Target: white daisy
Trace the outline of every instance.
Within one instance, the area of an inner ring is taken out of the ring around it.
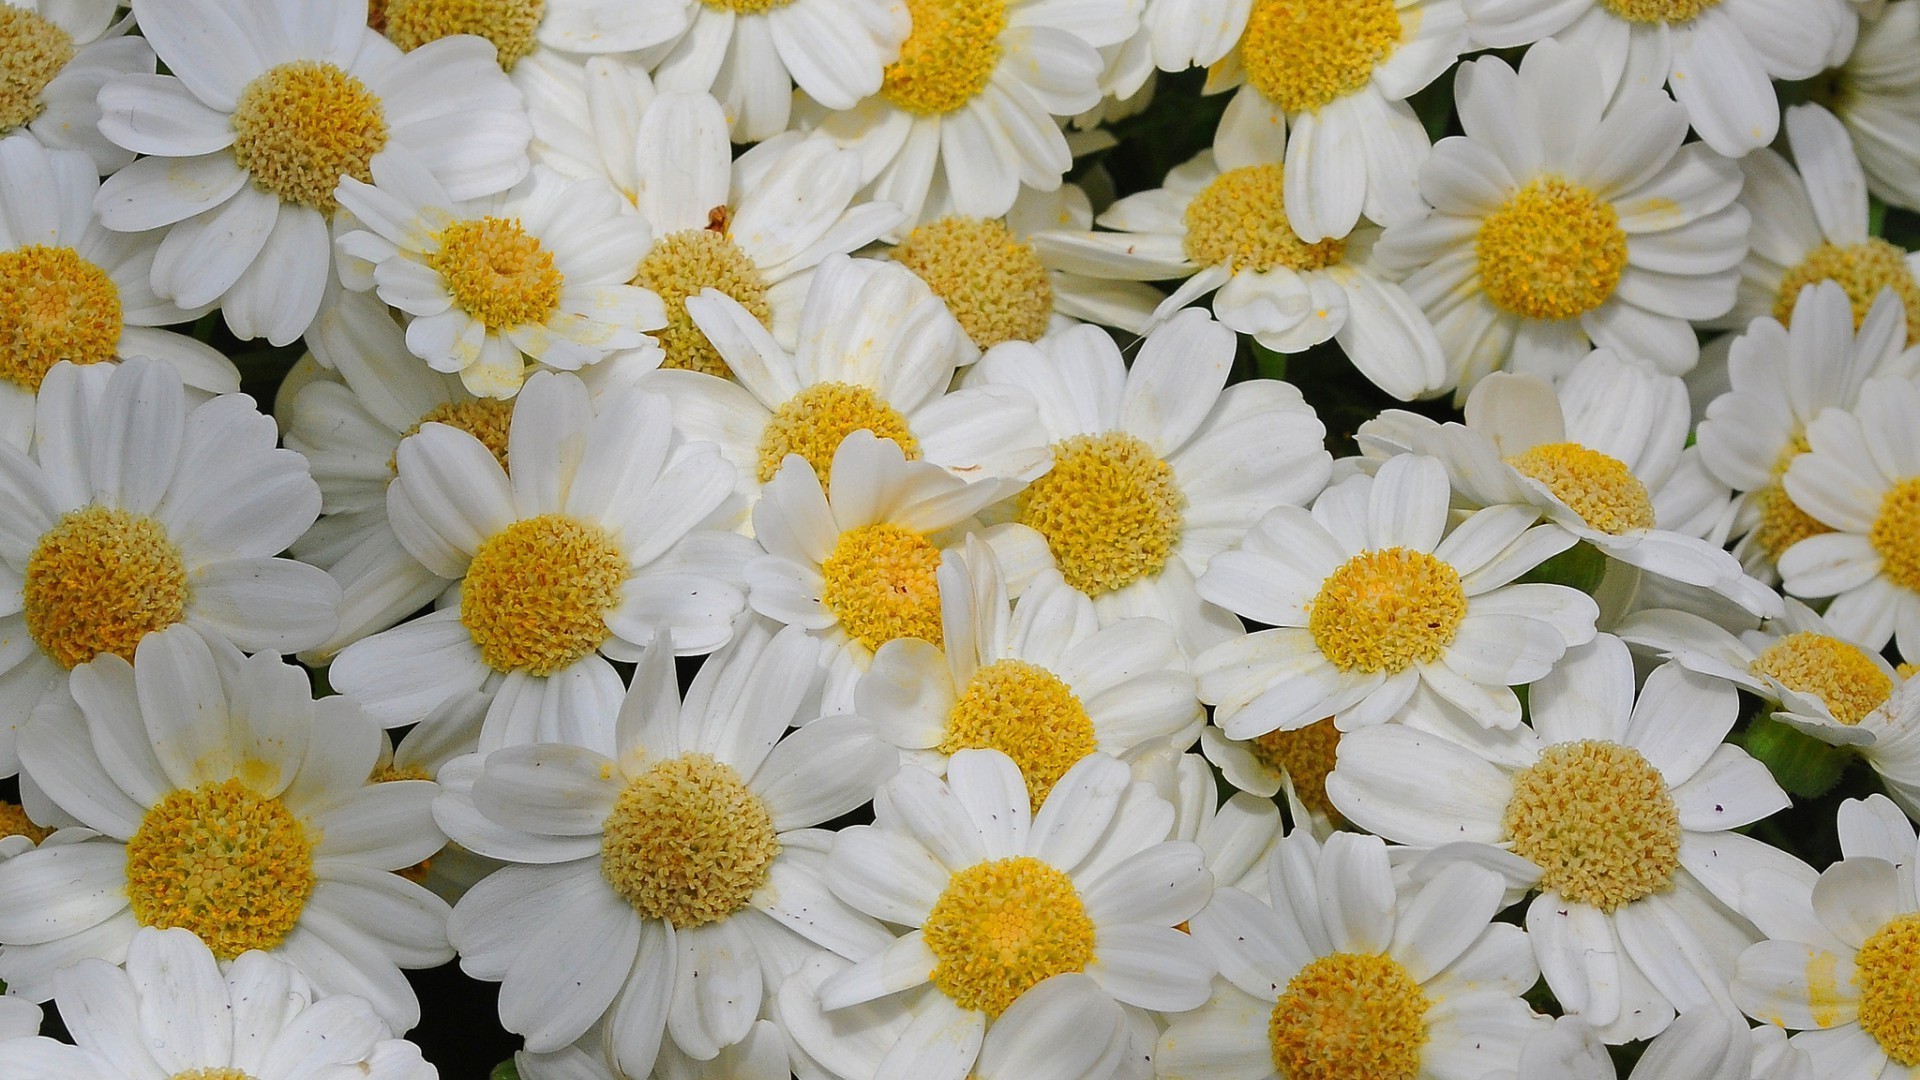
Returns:
[[[135,154],[108,141],[99,131],[101,109],[95,98],[103,84],[120,76],[152,76],[155,69],[154,51],[144,38],[131,35],[132,21],[120,17],[119,0],[10,0],[0,6],[0,67],[6,74],[0,86],[0,137],[24,131],[47,148],[80,151],[88,157],[97,175],[111,173],[131,162]]]
[[[1374,252],[1380,264],[1408,272],[1403,287],[1431,318],[1450,361],[1457,402],[1489,371],[1505,368],[1559,377],[1595,344],[1649,360],[1676,375],[1695,366],[1699,348],[1689,320],[1713,318],[1729,310],[1746,244],[1748,212],[1734,202],[1742,184],[1737,165],[1701,145],[1684,146],[1686,112],[1654,87],[1627,86],[1610,102],[1595,58],[1573,48],[1545,41],[1526,52],[1517,74],[1501,59],[1488,58],[1461,65],[1454,87],[1464,135],[1442,139],[1421,171],[1421,193],[1434,210],[1421,220],[1387,228]]]
[[[1435,459],[1403,455],[1390,460],[1372,477],[1358,474],[1327,489],[1309,510],[1282,506],[1264,517],[1239,548],[1217,556],[1198,581],[1199,594],[1269,628],[1214,647],[1194,660],[1202,700],[1215,705],[1214,721],[1233,740],[1302,728],[1331,716],[1342,731],[1387,722],[1412,704],[1455,709],[1481,727],[1510,729],[1521,722],[1521,704],[1510,687],[1543,678],[1568,648],[1591,640],[1597,608],[1589,596],[1562,585],[1511,582],[1569,544],[1522,507],[1499,507],[1478,511],[1447,532],[1449,492],[1445,471]]]
[[[0,973],[12,991],[40,1001],[55,993],[55,972],[87,956],[121,964],[139,926],[191,929],[224,962],[252,949],[269,950],[293,964],[324,993],[364,996],[395,1031],[416,1024],[420,1006],[400,969],[430,967],[449,961],[445,902],[394,872],[431,855],[445,840],[429,816],[437,785],[423,780],[372,784],[380,733],[350,698],[312,699],[305,672],[268,653],[246,658],[231,646],[177,626],[142,639],[134,664],[106,655],[74,671],[74,704],[51,703],[40,708],[20,741],[24,767],[61,813],[97,834],[81,843],[48,844],[0,864]]]
[[[502,192],[526,175],[528,130],[519,94],[498,68],[490,44],[469,34],[440,40],[406,55],[366,26],[366,0],[313,6],[303,0],[272,0],[238,11],[218,0],[138,0],[133,13],[171,75],[119,78],[102,89],[102,132],[120,146],[149,156],[113,174],[96,201],[106,227],[123,232],[167,228],[153,262],[153,290],[187,309],[217,303],[235,334],[283,345],[304,333],[319,307],[333,261],[328,233],[341,177],[371,180],[370,162],[389,145],[410,148],[456,200]]]
[[[1744,1017],[1731,1016],[1715,1008],[1697,1008],[1679,1015],[1666,1030],[1647,1044],[1628,1076],[1628,1080],[1814,1080],[1816,1074],[1805,1052],[1789,1044],[1783,1032],[1771,1027],[1750,1028]],[[1528,1038],[1515,1071],[1492,1072],[1485,1080],[1529,1080],[1551,1077],[1567,1080],[1617,1080],[1613,1058],[1590,1024],[1577,1015],[1568,1013]]]
[[[1324,837],[1344,821],[1326,796],[1325,779],[1334,767],[1341,733],[1332,715],[1296,729],[1278,729],[1243,740],[1230,739],[1217,724],[1202,728],[1199,741],[1202,753],[1225,781],[1241,793],[1267,801],[1282,795],[1292,821]]]
[[[1912,210],[1920,208],[1920,56],[1910,47],[1920,32],[1920,3],[1908,0],[1883,5],[1877,12],[1863,12],[1857,45],[1832,74],[1830,106],[1849,131],[1870,191],[1887,202]]]
[[[432,41],[460,34],[479,35],[494,45],[499,66],[508,73],[514,73],[519,62],[541,48],[537,36],[547,4],[542,0],[368,0],[368,23],[404,51],[412,51]]]
[[[641,655],[631,691],[579,725],[581,742],[515,746],[457,760],[441,770],[447,789],[434,811],[454,842],[511,864],[473,887],[456,907],[448,930],[469,976],[501,982],[500,1023],[525,1037],[529,1053],[552,1055],[594,1029],[617,1076],[647,1076],[668,1044],[685,1057],[705,1061],[749,1037],[767,991],[814,946],[860,952],[885,945],[886,931],[833,899],[820,879],[828,834],[810,827],[860,807],[895,768],[896,756],[858,717],[811,718],[802,710],[817,681],[817,643],[797,629],[776,634],[759,622],[703,665],[682,702],[675,683],[672,642],[667,631]]]
[[[1173,751],[1170,745],[1159,752],[1142,755],[1133,765],[1135,777],[1148,779],[1175,808],[1175,822],[1170,835],[1175,840],[1190,840],[1202,848],[1204,865],[1212,873],[1217,887],[1231,887],[1265,902],[1270,900],[1266,864],[1285,833],[1280,809],[1274,800],[1237,791],[1223,801],[1215,775],[1207,760],[1197,754]],[[1298,800],[1288,799],[1288,812],[1322,840],[1331,832],[1316,822],[1309,825]]]
[[[1329,796],[1350,821],[1395,842],[1446,851],[1503,871],[1510,887],[1539,890],[1526,912],[1527,936],[1548,986],[1565,1011],[1584,1016],[1610,1044],[1649,1037],[1666,1028],[1677,1011],[1710,1004],[1728,1008],[1724,986],[1739,950],[1759,936],[1741,914],[1742,873],[1796,860],[1731,830],[1783,809],[1790,801],[1760,763],[1722,740],[1740,712],[1734,688],[1670,663],[1654,671],[1636,699],[1633,661],[1618,638],[1605,635],[1570,651],[1553,672],[1530,687],[1531,728],[1492,732],[1385,725],[1348,732],[1328,784]]]

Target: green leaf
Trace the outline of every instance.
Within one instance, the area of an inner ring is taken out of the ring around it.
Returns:
[[[1743,741],[1747,752],[1765,764],[1776,780],[1788,793],[1799,798],[1818,798],[1833,788],[1855,756],[1852,750],[1826,743],[1767,716],[1755,717]]]
[[[1607,563],[1606,556],[1592,545],[1580,543],[1542,563],[1520,578],[1521,582],[1558,584],[1568,586],[1593,596],[1603,579]]]

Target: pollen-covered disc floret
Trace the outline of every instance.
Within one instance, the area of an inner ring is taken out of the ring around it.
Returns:
[[[1893,680],[1857,646],[1829,635],[1805,630],[1787,635],[1761,652],[1750,665],[1754,673],[1774,678],[1789,689],[1814,696],[1824,703],[1836,721],[1854,726],[1887,701],[1893,690]]]
[[[798,454],[808,462],[823,483],[829,478],[833,456],[846,436],[862,428],[899,445],[909,461],[920,459],[919,447],[903,415],[865,386],[825,381],[809,387],[779,407],[764,428],[759,449],[758,477],[764,483],[772,479],[788,454]]]
[[[765,277],[749,256],[726,233],[709,229],[687,229],[659,238],[642,260],[632,283],[656,292],[664,302],[669,316],[666,327],[654,332],[666,354],[662,367],[698,371],[721,377],[732,376],[724,360],[686,311],[685,300],[709,287],[728,295],[764,326],[772,319]]]
[[[261,795],[235,779],[169,792],[148,810],[126,848],[127,893],[135,919],[143,926],[191,929],[221,960],[230,960],[249,950],[277,948],[296,924],[315,885],[312,841],[302,825],[279,800]]]
[[[1008,755],[1019,767],[1036,811],[1066,769],[1096,749],[1095,729],[1082,703],[1066,683],[1048,670],[1018,659],[1001,659],[978,669],[948,715],[946,736],[937,749],[948,756],[967,749],[997,749]]]
[[[1053,309],[1053,294],[1047,271],[1032,246],[1022,241],[1000,220],[948,215],[914,229],[903,242],[892,250],[891,258],[917,274],[946,305],[978,348],[986,349],[1006,341],[1035,341],[1046,332]]]
[[[1868,534],[1868,539],[1883,561],[1883,572],[1890,581],[1910,591],[1920,592],[1920,477],[1911,477],[1888,488]]]
[[[1890,1060],[1908,1068],[1920,1066],[1920,996],[1916,996],[1915,987],[1920,985],[1920,913],[1907,913],[1887,923],[1865,940],[1854,959],[1854,982],[1860,993],[1859,1020],[1862,1029],[1873,1037]]]
[[[880,95],[900,109],[920,115],[935,116],[958,110],[984,90],[1001,56],[1000,34],[1008,24],[1005,0],[906,0],[912,28],[896,60],[885,68]]]
[[[231,149],[239,166],[249,173],[254,183],[283,200],[308,206],[329,214],[338,206],[333,193],[343,176],[371,183],[371,160],[386,146],[389,130],[380,101],[359,79],[329,62],[298,60],[272,67],[243,87],[230,119],[237,135]]]
[[[1907,318],[1907,341],[1920,343],[1920,283],[1906,264],[1906,252],[1885,240],[1874,238],[1850,246],[1824,242],[1784,275],[1773,308],[1773,316],[1783,324],[1789,324],[1802,287],[1828,279],[1841,285],[1851,303],[1855,328],[1859,327],[1880,291],[1891,288],[1903,303]]]
[[[105,271],[70,248],[32,245],[0,252],[0,378],[31,392],[37,391],[47,371],[59,360],[86,365],[115,358],[124,323],[119,291]]]
[[[1514,777],[1513,792],[1504,813],[1503,825],[1516,853],[1543,868],[1540,887],[1608,912],[1668,887],[1679,864],[1680,828],[1677,809],[1663,777],[1637,749],[1606,741],[1584,740],[1551,745],[1543,750],[1537,762]]]
[[[1288,112],[1311,112],[1366,85],[1376,68],[1390,56],[1403,36],[1400,17],[1393,0],[1255,0],[1239,47],[1249,83],[1268,99]]]
[[[1053,975],[1082,971],[1094,956],[1095,928],[1071,879],[1064,872],[1027,855],[980,863],[955,873],[927,916],[923,929],[926,944],[938,960],[930,981],[961,1007],[996,1017],[1029,989]]]
[[[535,36],[545,10],[545,0],[402,0],[386,5],[383,33],[403,50],[410,51],[432,41],[458,34],[474,34],[493,42],[502,68],[511,71],[518,60],[532,52],[537,44]]]
[[[1598,0],[1601,7],[1623,20],[1639,23],[1677,25],[1688,23],[1707,10],[1719,4],[1722,0]]]
[[[1425,1016],[1431,1002],[1404,967],[1390,956],[1336,952],[1309,962],[1288,983],[1269,1019],[1269,1039],[1274,1069],[1287,1080],[1412,1080],[1420,1074],[1421,1050],[1430,1038]]]
[[[620,549],[601,528],[562,515],[550,514],[516,521],[482,543],[474,555],[461,588],[461,619],[488,666],[501,673],[522,669],[540,677],[571,666],[595,650],[608,637],[605,614],[617,606],[630,569]]]
[[[558,306],[564,279],[555,266],[553,254],[523,229],[518,219],[487,217],[452,222],[436,235],[438,249],[427,254],[425,264],[442,277],[456,305],[493,331],[544,322]]]
[[[693,753],[656,763],[626,784],[604,824],[601,870],[606,881],[644,918],[665,920],[680,931],[721,920],[745,907],[753,893],[766,882],[773,861],[781,849],[768,808],[751,792],[733,767],[704,754]]]
[[[435,406],[420,417],[417,422],[401,435],[401,440],[416,434],[425,423],[443,423],[466,432],[480,441],[500,464],[503,470],[507,469],[509,436],[513,405],[512,399],[477,398],[468,400],[445,402]],[[390,458],[389,471],[396,470],[395,462]]]
[[[1017,500],[1017,519],[1044,535],[1062,575],[1071,586],[1094,597],[1158,573],[1173,554],[1181,535],[1183,499],[1170,466],[1137,437],[1118,431],[1097,435],[1074,435],[1054,445],[1054,469],[1034,481]]]
[[[183,557],[158,521],[113,507],[92,505],[68,512],[41,537],[28,562],[23,591],[25,625],[36,644],[64,668],[72,668],[107,652],[132,661],[137,643],[147,634],[183,620],[190,588]]]
[[[1186,231],[1182,247],[1188,259],[1196,265],[1262,273],[1279,267],[1302,272],[1322,269],[1341,261],[1346,243],[1343,238],[1331,238],[1309,244],[1296,234],[1285,212],[1283,165],[1271,163],[1226,170],[1190,202],[1183,215]]]
[[[1613,206],[1583,186],[1551,175],[1532,179],[1482,222],[1474,243],[1481,287],[1498,308],[1527,318],[1553,320],[1573,318],[1601,306],[1613,295],[1628,261],[1627,238]]]
[[[1397,547],[1363,551],[1346,561],[1325,579],[1310,606],[1308,625],[1319,651],[1340,670],[1390,674],[1437,659],[1451,642],[1467,610],[1467,598],[1456,569],[1428,553]]]
[[[897,638],[918,638],[939,645],[943,639],[937,573],[942,554],[924,535],[901,526],[882,522],[845,531],[821,567],[825,584],[821,601],[836,615],[848,635],[872,651]]]
[[[71,36],[56,24],[28,8],[0,4],[0,135],[35,120],[45,107],[42,95],[48,85],[74,57],[75,49]]]
[[[1292,730],[1276,730],[1253,738],[1249,743],[1249,749],[1256,759],[1269,768],[1283,773],[1291,780],[1296,797],[1309,809],[1341,820],[1326,793],[1326,779],[1335,767],[1340,734],[1332,717]]]
[[[1572,509],[1589,527],[1613,536],[1656,527],[1654,507],[1646,487],[1620,459],[1571,442],[1539,444],[1504,460],[1519,473],[1545,485],[1551,494]]]

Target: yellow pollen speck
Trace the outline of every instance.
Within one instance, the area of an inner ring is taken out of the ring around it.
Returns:
[[[275,66],[248,83],[241,91],[231,119],[237,137],[231,149],[238,164],[258,186],[284,200],[312,207],[330,215],[337,206],[333,193],[343,176],[371,183],[370,161],[386,145],[389,134],[380,100],[354,76],[327,62],[300,60]]]
[[[1589,527],[1613,536],[1656,527],[1654,507],[1645,486],[1622,461],[1576,443],[1543,443],[1503,460],[1520,474],[1542,483],[1554,496],[1573,510]]]
[[[158,521],[115,508],[91,505],[66,513],[41,537],[27,564],[23,593],[25,622],[30,635],[48,656],[69,669],[108,652],[132,662],[139,639],[183,620],[190,586],[183,558]]]
[[[61,360],[88,365],[116,358],[123,327],[123,311],[118,288],[103,270],[70,248],[33,245],[0,252],[0,378],[35,393],[48,370]],[[0,12],[14,10],[0,4]]]
[[[601,528],[556,513],[515,521],[481,544],[470,564],[462,585],[461,618],[487,665],[502,673],[524,669],[537,676],[546,676],[568,667],[594,651],[609,636],[604,615],[617,606],[630,569],[620,549]]]
[[[1032,808],[1037,810],[1062,774],[1097,748],[1094,727],[1080,700],[1066,683],[1046,669],[1015,659],[1001,659],[978,669],[948,715],[946,737],[937,749],[948,757],[964,749],[995,749],[1007,754],[1020,769],[1029,791]]]
[[[175,1074],[168,1080],[255,1080],[250,1075],[238,1069],[228,1068],[210,1068],[206,1069],[195,1069]]]
[[[1816,697],[1825,704],[1835,720],[1846,725],[1856,725],[1888,699],[1893,689],[1893,681],[1857,646],[1824,634],[1802,631],[1785,636],[1761,652],[1750,666],[1754,673],[1773,677],[1789,689]]]
[[[1883,561],[1882,573],[1895,584],[1910,591],[1920,592],[1920,477],[1911,477],[1896,484],[1887,491],[1867,537]]]
[[[1159,573],[1175,550],[1181,535],[1184,499],[1175,482],[1172,469],[1142,441],[1121,431],[1098,435],[1074,435],[1054,445],[1054,468],[1033,482],[1016,500],[1017,520],[1043,534],[1066,583],[1091,596],[1097,596]]]
[[[788,454],[798,454],[808,462],[823,484],[830,478],[832,458],[845,437],[863,428],[900,446],[907,460],[919,460],[920,450],[904,416],[866,387],[852,384],[827,382],[813,384],[780,406],[764,427],[760,443],[758,476],[762,484],[772,479]]]
[[[0,798],[0,838],[15,836],[24,836],[37,845],[51,835],[53,830],[38,826],[28,817],[23,806]]]
[[[127,893],[136,920],[143,926],[191,929],[221,960],[231,960],[247,950],[276,948],[295,926],[315,885],[312,844],[303,826],[278,799],[262,796],[235,779],[170,792],[147,810],[136,833],[127,843]]]
[[[710,287],[730,296],[764,326],[771,322],[765,277],[747,254],[723,232],[702,228],[679,231],[658,239],[640,263],[632,284],[650,289],[662,298],[668,313],[667,326],[654,332],[666,354],[663,367],[705,372],[723,378],[732,376],[727,364],[685,310],[685,300]]]
[[[542,323],[557,309],[565,278],[555,267],[552,253],[522,229],[519,220],[488,217],[453,222],[434,236],[439,248],[425,257],[425,264],[442,277],[456,305],[491,330],[504,330],[523,325]]]
[[[984,89],[1002,54],[999,36],[1007,23],[1005,0],[906,0],[912,27],[896,61],[885,68],[880,95],[902,110],[925,116],[937,116],[962,108]]]
[[[0,134],[7,133],[36,119],[46,106],[41,96],[47,86],[74,56],[75,48],[70,35],[54,23],[30,9],[0,3]]]
[[[1451,643],[1467,611],[1467,598],[1455,568],[1430,554],[1400,547],[1364,551],[1350,558],[1324,580],[1309,609],[1309,627],[1319,651],[1340,670],[1390,674],[1437,659]]]
[[[994,1019],[1032,986],[1056,974],[1082,971],[1093,958],[1095,928],[1071,879],[1065,873],[1032,857],[1021,856],[980,863],[955,873],[929,913],[924,926],[925,942],[938,960],[930,981],[963,1009],[981,1011]]]
[[[469,400],[443,403],[432,408],[400,436],[402,441],[417,433],[424,424],[434,422],[446,424],[471,434],[485,446],[504,470],[508,465],[508,445],[513,403],[511,399],[480,398]],[[396,471],[396,461],[390,457],[389,472]]]
[[[402,49],[409,52],[431,41],[458,34],[472,34],[486,38],[496,46],[500,67],[509,71],[536,47],[535,34],[544,13],[545,0],[397,0],[385,6],[384,34]]]
[[[1425,1016],[1431,1002],[1403,966],[1389,956],[1332,952],[1307,964],[1291,979],[1272,1012],[1268,1027],[1273,1068],[1286,1080],[1412,1080],[1421,1073],[1422,1050],[1430,1038]]]
[[[1316,110],[1365,86],[1378,66],[1390,56],[1401,41],[1403,28],[1393,0],[1255,0],[1239,47],[1249,83],[1265,97],[1288,113]]]
[[[946,305],[978,348],[985,349],[1009,340],[1035,341],[1047,331],[1054,297],[1047,273],[1032,245],[1021,242],[1002,221],[949,215],[914,229],[903,243],[892,249],[891,258],[919,276]]]
[[[1705,11],[1717,5],[1721,0],[1599,0],[1601,6],[1614,15],[1629,22],[1680,25],[1689,22]]]
[[[1290,778],[1296,795],[1307,808],[1326,815],[1336,822],[1344,820],[1331,803],[1326,792],[1326,779],[1335,766],[1340,734],[1333,718],[1329,717],[1299,729],[1288,731],[1277,730],[1255,737],[1247,745],[1254,757],[1269,769]]]
[[[1679,864],[1680,826],[1675,805],[1663,776],[1634,748],[1608,742],[1584,740],[1547,746],[1536,763],[1514,777],[1513,793],[1504,813],[1504,830],[1513,840],[1513,850],[1542,868],[1541,890],[1556,890],[1570,901],[1589,904],[1607,912],[1668,887]]]
[[[1860,991],[1859,1020],[1862,1029],[1872,1036],[1891,1060],[1908,1069],[1920,1065],[1920,912],[1898,916],[1866,939],[1855,958],[1854,982]]]
[[[1310,244],[1299,238],[1285,213],[1283,169],[1279,163],[1241,167],[1223,172],[1191,201],[1183,216],[1186,230],[1182,248],[1188,259],[1197,265],[1260,273],[1280,267],[1302,272],[1322,269],[1341,262],[1347,242],[1342,238],[1331,238]]]
[[[847,634],[871,651],[896,638],[914,637],[939,645],[943,643],[941,607],[936,576],[942,558],[938,549],[921,534],[893,524],[879,523],[843,532],[821,569],[825,584],[821,601],[836,615]]]
[[[1475,246],[1480,284],[1491,302],[1505,311],[1531,319],[1558,320],[1572,318],[1601,306],[1613,295],[1628,260],[1627,241],[1613,206],[1585,187],[1551,176],[1533,179],[1484,220],[1476,235]]]
[[[626,784],[604,824],[601,874],[642,918],[663,919],[680,931],[721,920],[745,907],[755,891],[767,881],[772,862],[781,850],[768,809],[731,766],[698,752],[659,762]]]
[[[1788,326],[1802,287],[1829,279],[1839,283],[1851,302],[1855,329],[1862,323],[1875,298],[1883,290],[1891,287],[1906,307],[1908,343],[1920,342],[1920,285],[1906,261],[1907,252],[1882,239],[1875,238],[1856,245],[1840,246],[1824,242],[1784,275],[1773,309],[1774,318]]]

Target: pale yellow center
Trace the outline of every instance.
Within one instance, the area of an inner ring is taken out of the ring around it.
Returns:
[[[489,668],[504,673],[522,669],[543,677],[570,666],[596,650],[609,634],[604,616],[617,606],[630,569],[619,547],[600,527],[553,514],[516,521],[482,543],[472,559],[462,585],[460,617]]]
[[[664,920],[681,930],[716,922],[746,907],[753,893],[765,883],[780,847],[769,810],[732,767],[704,754],[693,753],[659,762],[626,784],[604,824],[601,872],[610,885],[643,918]]]
[[[1158,574],[1173,555],[1181,535],[1184,500],[1176,484],[1171,467],[1138,438],[1118,431],[1097,435],[1074,435],[1054,445],[1054,468],[1033,482],[1016,500],[1017,520],[1043,534],[1066,583],[1093,597]]]
[[[1274,163],[1237,168],[1223,172],[1190,202],[1184,214],[1183,250],[1189,261],[1201,266],[1258,272],[1282,268],[1303,272],[1317,270],[1341,262],[1347,241],[1335,237],[1309,244],[1296,235],[1285,212],[1282,165]]]
[[[1557,320],[1572,318],[1599,307],[1613,295],[1628,259],[1627,240],[1613,206],[1585,187],[1552,176],[1532,179],[1482,222],[1474,243],[1480,283],[1490,301],[1506,312],[1532,319]]]
[[[942,300],[978,348],[985,349],[1009,340],[1035,341],[1047,331],[1054,297],[1047,273],[1032,245],[1020,241],[1000,220],[947,216],[916,228],[891,253],[892,259],[914,272]]]
[[[401,441],[417,433],[424,424],[433,422],[446,424],[471,434],[484,445],[503,469],[507,469],[509,436],[513,405],[512,399],[477,398],[469,400],[443,403],[432,408],[401,436]],[[389,459],[390,472],[396,468],[395,461]]]
[[[1601,6],[1616,16],[1630,22],[1678,25],[1689,22],[1705,11],[1717,5],[1721,0],[1599,0]]]
[[[983,91],[1002,54],[999,36],[1008,23],[1005,0],[905,0],[911,20],[911,32],[903,44],[898,59],[885,68],[880,94],[898,108],[919,115],[934,116],[956,111]]]
[[[555,267],[553,255],[534,237],[525,232],[517,218],[484,217],[453,222],[434,235],[438,248],[424,257],[426,265],[441,276],[456,305],[492,331],[544,322],[557,308],[565,278]]]
[[[1007,754],[1019,767],[1027,785],[1033,810],[1038,809],[1063,773],[1097,748],[1093,724],[1079,698],[1066,683],[1048,670],[1020,660],[1001,659],[978,669],[948,715],[946,736],[938,750],[949,756],[965,749],[997,749]]]
[[[704,228],[675,232],[657,240],[641,262],[632,283],[651,290],[662,298],[668,313],[667,326],[654,332],[666,354],[663,367],[705,372],[720,377],[731,377],[731,370],[685,309],[685,300],[710,287],[730,296],[764,326],[771,321],[765,277],[743,250],[723,232]]]
[[[1272,102],[1287,112],[1312,111],[1365,86],[1378,66],[1388,58],[1400,43],[1403,28],[1393,0],[1255,0],[1239,47],[1249,83]]]
[[[1248,745],[1250,752],[1266,767],[1290,778],[1297,798],[1308,808],[1338,821],[1341,817],[1331,804],[1326,792],[1326,779],[1335,766],[1340,734],[1333,718],[1329,717],[1302,728],[1289,731],[1276,730],[1253,738]]]
[[[1862,1029],[1872,1036],[1891,1060],[1908,1069],[1920,1065],[1920,913],[1908,913],[1890,921],[1866,940],[1855,957],[1854,983],[1860,992],[1859,1018]]]
[[[918,638],[940,646],[943,640],[937,570],[942,559],[939,550],[921,534],[894,524],[878,523],[843,532],[822,566],[824,604],[833,612],[848,635],[871,651],[896,638]]]
[[[830,477],[832,458],[843,440],[857,430],[869,430],[879,438],[890,439],[900,446],[907,460],[918,460],[921,452],[904,416],[864,386],[826,381],[809,387],[780,406],[763,429],[759,450],[759,479],[764,483],[772,479],[789,453],[804,457],[824,484]]]
[[[231,148],[237,162],[258,186],[282,199],[332,213],[337,205],[333,194],[343,176],[371,183],[370,162],[387,144],[389,133],[381,102],[357,78],[328,62],[302,60],[276,65],[244,86],[230,118],[237,136]]]
[[[316,884],[312,841],[300,821],[277,799],[261,795],[234,779],[170,792],[148,810],[126,848],[127,894],[136,920],[143,926],[191,929],[221,960],[230,960],[249,950],[276,948],[295,926]]]
[[[12,836],[24,836],[37,845],[51,835],[52,830],[40,827],[28,817],[23,806],[0,798],[0,838]]]
[[[1581,445],[1569,442],[1540,444],[1504,460],[1520,474],[1542,483],[1554,497],[1572,509],[1590,528],[1612,535],[1654,528],[1656,521],[1652,501],[1643,483],[1620,460]]]
[[[1467,598],[1455,568],[1428,553],[1397,547],[1364,551],[1350,558],[1325,579],[1311,605],[1308,625],[1319,651],[1340,670],[1392,674],[1437,659],[1451,643],[1467,610]]]
[[[1032,857],[1020,856],[977,864],[955,873],[933,906],[924,925],[925,942],[938,960],[930,981],[962,1008],[996,1017],[1026,991],[1052,975],[1082,971],[1093,958],[1095,928],[1071,879],[1065,873]]]
[[[1850,300],[1856,330],[1881,290],[1892,289],[1905,306],[1908,343],[1920,342],[1920,285],[1906,261],[1907,251],[1877,237],[1856,245],[1823,243],[1784,275],[1772,312],[1777,320],[1788,325],[1803,286],[1827,280],[1838,282]]]
[[[432,41],[458,34],[472,34],[488,39],[496,48],[501,68],[509,71],[536,47],[535,35],[544,13],[545,0],[401,0],[386,5],[384,34],[406,52]]]
[[[157,520],[115,508],[92,505],[68,512],[41,537],[27,563],[23,593],[25,622],[29,633],[44,652],[63,667],[72,668],[107,652],[132,662],[138,641],[149,633],[182,621],[190,592],[184,560]]]
[[[83,365],[115,359],[123,327],[123,311],[119,291],[105,271],[70,248],[33,245],[0,252],[0,379],[36,393],[47,371],[61,359]],[[13,10],[0,3],[0,12]]]
[[[1786,635],[1759,654],[1750,666],[1755,673],[1772,677],[1789,689],[1816,697],[1825,704],[1835,720],[1846,725],[1856,725],[1888,699],[1893,689],[1892,679],[1858,647],[1828,635],[1807,631]]]
[[[1896,484],[1887,491],[1868,535],[1870,542],[1883,561],[1882,571],[1891,582],[1909,591],[1920,592],[1920,477],[1911,477]]]
[[[1270,1016],[1269,1037],[1273,1067],[1284,1080],[1412,1080],[1420,1074],[1422,1051],[1429,1039],[1426,1014],[1431,1002],[1401,963],[1385,955],[1334,953],[1309,962],[1290,980]]]
[[[45,109],[41,94],[73,57],[75,50],[71,37],[56,24],[29,9],[0,4],[0,135],[33,121]]]
[[[1541,889],[1557,891],[1570,901],[1589,904],[1607,912],[1668,887],[1679,864],[1680,828],[1675,804],[1662,775],[1634,748],[1603,741],[1578,741],[1551,745],[1543,751],[1537,763],[1514,776],[1513,793],[1504,813],[1504,826],[1516,853],[1542,867]]]

